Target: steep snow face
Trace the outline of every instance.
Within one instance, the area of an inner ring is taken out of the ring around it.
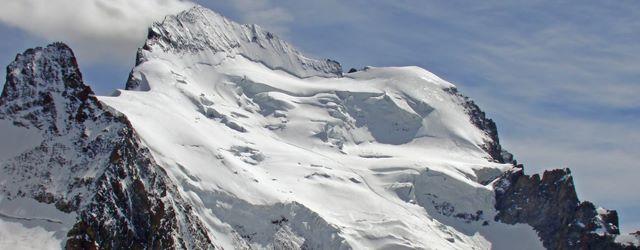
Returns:
[[[176,183],[181,195],[190,202],[217,242],[224,247],[340,249],[353,248],[359,249],[376,248],[396,249],[411,248],[433,249],[512,248],[511,238],[534,249],[542,247],[534,231],[527,225],[512,226],[494,222],[494,193],[491,185],[485,185],[512,165],[495,163],[483,146],[493,138],[473,123],[465,104],[467,100],[451,91],[456,87],[420,67],[370,68],[343,76],[320,74],[317,68],[296,68],[288,64],[273,65],[304,57],[298,53],[264,54],[244,51],[244,45],[262,49],[258,42],[251,42],[251,26],[236,25],[209,11],[196,8],[165,20],[151,29],[150,41],[138,53],[138,64],[132,71],[128,87],[112,97],[98,97],[102,102],[125,114],[154,157]],[[243,41],[237,45],[226,47],[230,41]],[[269,44],[269,53],[281,52]]]
[[[200,6],[196,6],[189,10],[175,16],[169,16],[163,22],[154,24],[149,31],[149,38],[145,45],[145,49],[170,51],[174,53],[184,53],[204,51],[211,51],[225,54],[230,57],[234,57],[240,55],[251,60],[259,62],[273,69],[283,70],[300,77],[319,76],[326,76],[330,77],[341,75],[342,71],[339,63],[329,60],[318,60],[306,57],[289,44],[270,32],[265,31],[257,25],[242,25],[229,20],[219,14]]]

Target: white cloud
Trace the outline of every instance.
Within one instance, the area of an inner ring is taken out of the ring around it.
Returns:
[[[126,0],[3,0],[0,9],[0,22],[20,29],[49,41],[62,41],[70,44],[82,62],[87,63],[99,62],[124,63],[132,63],[136,50],[144,41],[148,26],[154,21],[160,20],[166,15],[176,13],[193,5],[189,2],[178,0],[138,0],[134,1]]]

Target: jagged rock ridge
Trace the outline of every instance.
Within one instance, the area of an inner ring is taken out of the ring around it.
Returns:
[[[618,226],[617,211],[598,208],[592,203],[587,201],[581,202],[578,199],[572,177],[569,169],[558,169],[544,172],[542,178],[537,174],[530,176],[524,174],[523,165],[519,165],[511,170],[506,172],[494,182],[496,197],[496,208],[499,212],[494,219],[508,224],[525,223],[534,227],[547,249],[638,249],[634,246],[616,244],[615,239],[620,233]]]

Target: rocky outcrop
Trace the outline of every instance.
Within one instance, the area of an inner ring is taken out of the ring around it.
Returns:
[[[94,112],[93,108],[86,102],[92,92],[90,88],[82,83],[82,76],[78,68],[76,60],[71,51],[65,44],[55,43],[44,48],[28,49],[22,54],[17,55],[16,59],[7,68],[6,83],[0,97],[0,118],[10,117],[16,125],[27,127],[35,127],[48,134],[55,135],[66,134],[76,122],[81,123]],[[56,103],[59,99],[68,100],[61,103]]]
[[[56,208],[67,213],[76,212],[78,221],[68,235],[66,247],[70,249],[173,248],[214,248],[212,240],[199,218],[191,209],[189,203],[181,197],[165,172],[154,160],[126,118],[102,105],[88,86],[84,84],[72,51],[63,43],[55,43],[43,48],[30,49],[19,55],[7,68],[7,80],[0,99],[0,119],[11,121],[15,125],[39,131],[43,139],[40,145],[0,164],[0,169],[3,179],[2,195],[8,199],[20,197],[29,197],[44,203],[55,204]]]
[[[542,178],[537,174],[530,176],[524,174],[522,165],[518,165],[511,170],[506,172],[493,183],[495,189],[496,201],[495,207],[498,212],[494,220],[509,224],[524,223],[531,225],[538,233],[545,247],[549,249],[638,249],[631,246],[624,246],[615,242],[615,237],[619,235],[618,218],[616,211],[597,208],[589,201],[580,202],[577,196],[570,169],[558,169],[544,172]]]

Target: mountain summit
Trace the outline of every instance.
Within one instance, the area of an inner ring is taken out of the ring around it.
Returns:
[[[419,67],[371,67],[343,74],[339,62],[308,58],[284,41],[255,25],[239,25],[210,10],[197,6],[151,26],[145,46],[141,47],[125,88],[112,96],[96,96],[83,81],[71,50],[61,42],[25,51],[7,69],[7,82],[0,98],[0,132],[2,136],[0,163],[0,231],[39,240],[30,242],[13,241],[4,245],[20,247],[83,249],[177,249],[514,249],[586,249],[590,248],[635,249],[633,237],[619,237],[617,213],[578,200],[569,169],[528,176],[508,152],[500,147],[496,126],[473,101],[459,93],[454,85]]]
[[[242,25],[229,20],[219,14],[200,6],[196,6],[175,16],[167,16],[163,22],[154,24],[149,30],[148,39],[144,46],[144,50],[161,50],[172,53],[196,53],[206,51],[210,51],[220,56],[234,57],[241,56],[253,61],[259,62],[274,70],[281,70],[299,77],[321,76],[332,77],[339,76],[343,73],[340,64],[331,60],[318,60],[306,57],[288,43],[282,40],[272,33],[264,30],[259,25]]]

